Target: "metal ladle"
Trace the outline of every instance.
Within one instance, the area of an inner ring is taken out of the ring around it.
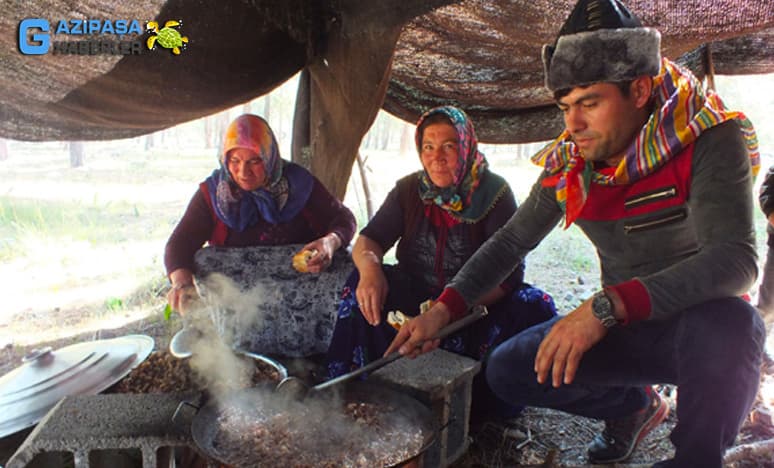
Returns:
[[[390,354],[380,358],[358,369],[326,381],[311,387],[301,379],[293,376],[289,376],[281,380],[274,390],[281,393],[286,397],[298,400],[302,400],[312,394],[350,380],[362,374],[376,370],[404,356],[399,351],[395,351]],[[487,315],[489,310],[484,306],[475,306],[472,312],[463,318],[448,325],[442,328],[431,340],[442,339],[452,334]],[[425,342],[421,342],[420,346]]]
[[[201,340],[204,335],[203,328],[206,324],[207,318],[205,312],[207,307],[198,287],[194,281],[194,286],[195,290],[194,295],[189,295],[185,303],[181,308],[184,313],[182,316],[183,327],[171,339],[169,345],[169,350],[172,355],[177,358],[184,359],[191,357],[193,353],[193,349],[196,343]]]
[[[201,331],[192,326],[185,325],[171,338],[169,345],[170,354],[179,359],[185,359],[191,357],[193,354],[192,348],[194,343],[199,341],[203,335]]]

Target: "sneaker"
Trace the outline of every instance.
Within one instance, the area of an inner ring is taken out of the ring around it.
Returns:
[[[666,419],[669,412],[668,403],[662,398],[658,392],[648,386],[647,393],[652,399],[647,407],[627,417],[605,421],[605,427],[602,433],[597,435],[588,447],[588,456],[591,463],[604,464],[615,463],[623,461],[630,457],[637,445],[649,432]]]

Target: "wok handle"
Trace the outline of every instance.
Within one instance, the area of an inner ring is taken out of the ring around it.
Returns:
[[[321,383],[311,388],[312,391],[318,391],[351,379],[363,374],[380,368],[398,359],[403,356],[399,351],[395,351],[390,354],[380,358],[358,369]],[[431,339],[442,339],[454,333],[488,314],[488,309],[484,306],[475,306],[472,312],[461,319],[445,326]]]
[[[488,314],[488,309],[482,305],[473,306],[472,312],[461,319],[451,323],[441,329],[433,339],[442,339],[456,332],[474,322],[482,318]]]
[[[179,424],[178,418],[183,409],[187,406],[194,409],[197,414],[200,409],[206,403],[209,398],[206,392],[201,395],[197,405],[189,401],[184,400],[179,403],[176,409],[171,417],[171,419],[175,424]]]
[[[402,356],[398,350],[388,355],[378,359],[354,371],[349,372],[340,376],[326,381],[315,386],[310,389],[312,391],[319,391],[342,382],[348,381],[360,375],[380,368],[387,364],[396,360]]]

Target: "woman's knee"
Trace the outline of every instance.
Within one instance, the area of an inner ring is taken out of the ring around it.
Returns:
[[[521,324],[522,330],[552,319],[557,316],[555,305],[551,296],[545,292],[529,285],[525,285],[522,289],[514,293],[514,300],[520,301],[519,313],[522,315]]]
[[[360,278],[359,274],[359,270],[355,267],[350,273],[345,281],[345,287],[348,287],[353,289],[357,287]]]

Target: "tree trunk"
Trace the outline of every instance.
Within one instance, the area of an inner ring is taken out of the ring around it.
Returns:
[[[70,166],[71,168],[75,168],[83,166],[84,148],[83,142],[77,141],[71,141],[69,144]]]
[[[390,128],[387,122],[382,118],[380,124],[380,149],[384,151],[388,150],[391,133]]]
[[[168,146],[179,148],[181,146],[180,141],[180,132],[178,126],[168,127],[165,131],[167,135]]]
[[[270,117],[271,107],[271,101],[270,94],[266,94],[262,97],[264,97],[264,101],[263,112],[262,117],[268,122]]]
[[[5,139],[1,138],[0,139],[0,161],[4,161],[8,159],[9,155],[8,152],[7,143]]]
[[[215,121],[214,131],[216,138],[214,147],[219,149],[222,148],[223,138],[227,127],[230,123],[230,119],[228,111],[224,111],[219,113],[215,117]]]
[[[389,81],[393,51],[403,24],[388,24],[373,18],[374,24],[362,25],[368,16],[350,18],[351,24],[360,24],[365,32],[356,34],[342,29],[349,21],[340,21],[333,24],[328,34],[324,56],[314,57],[308,66],[310,74],[310,117],[311,171],[337,199],[343,200],[362,139],[372,124],[383,102]]]
[[[311,168],[310,118],[310,72],[305,68],[300,74],[298,83],[293,120],[292,138],[291,145],[291,161],[308,169]]]
[[[316,42],[309,45],[310,52],[307,68],[310,75],[310,112],[311,172],[340,200],[344,198],[349,180],[363,137],[367,133],[383,103],[390,77],[394,49],[403,26],[412,19],[442,5],[449,4],[453,0],[442,0],[415,2],[386,0],[378,4],[385,14],[374,15],[372,2],[344,2],[348,6],[341,20],[326,24],[323,38],[312,38]]]
[[[206,117],[204,122],[205,126],[205,146],[208,148],[213,148],[217,146],[218,140],[217,115],[211,115]]]
[[[407,156],[411,154],[416,152],[415,144],[414,139],[414,131],[413,127],[407,124],[403,124],[401,133],[400,152],[401,156]]]
[[[367,214],[369,221],[373,216],[373,204],[372,197],[369,185],[367,179],[365,161],[366,163],[367,157],[362,159],[362,155],[358,151],[356,159],[363,188],[365,198]]]

